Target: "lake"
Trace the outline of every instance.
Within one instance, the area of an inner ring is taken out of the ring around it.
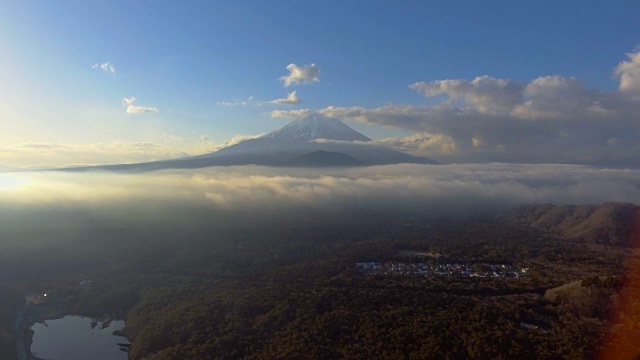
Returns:
[[[93,319],[79,316],[66,316],[60,319],[48,320],[44,324],[38,323],[31,328],[34,332],[31,348],[32,354],[38,358],[50,360],[83,360],[87,359],[100,360],[128,360],[127,352],[121,351],[117,343],[129,343],[126,338],[113,335],[113,331],[120,330],[124,327],[125,322],[120,320],[113,320],[107,328],[102,329],[103,322],[98,322],[96,327],[92,328]]]

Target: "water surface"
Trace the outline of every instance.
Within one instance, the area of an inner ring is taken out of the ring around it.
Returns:
[[[126,338],[113,335],[113,331],[122,329],[125,324],[122,320],[113,320],[107,328],[101,329],[103,323],[99,322],[92,328],[93,319],[79,316],[66,316],[60,319],[48,320],[43,324],[37,323],[31,328],[34,332],[31,352],[38,358],[50,360],[127,360],[127,353],[121,351],[117,343],[128,343]]]

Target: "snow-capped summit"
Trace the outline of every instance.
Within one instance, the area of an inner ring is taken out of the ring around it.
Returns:
[[[347,141],[370,141],[371,139],[353,129],[338,119],[325,116],[318,114],[310,114],[299,118],[291,122],[279,129],[262,136],[262,138],[285,139],[301,140],[305,141],[319,139],[323,139]]]

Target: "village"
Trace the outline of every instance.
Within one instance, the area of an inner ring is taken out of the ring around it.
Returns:
[[[382,263],[373,261],[371,262],[361,262],[355,264],[355,270],[359,273],[366,275],[394,275],[417,276],[456,276],[465,277],[494,278],[498,279],[505,278],[521,278],[526,276],[529,269],[525,268],[516,269],[513,265],[503,264],[472,264],[468,263],[460,264],[445,264],[423,263],[386,262]]]

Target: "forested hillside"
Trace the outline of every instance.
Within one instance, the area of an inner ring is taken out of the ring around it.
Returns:
[[[67,312],[95,316],[110,314],[127,317],[125,332],[132,342],[130,358],[134,360],[185,359],[275,359],[374,358],[425,359],[459,358],[578,359],[595,357],[602,349],[625,348],[625,355],[640,353],[635,319],[640,315],[637,290],[627,285],[637,282],[639,256],[628,248],[587,243],[574,243],[518,222],[475,220],[433,220],[409,218],[401,219],[318,223],[237,226],[202,228],[161,241],[139,232],[137,240],[121,241],[107,251],[101,248],[92,254],[86,247],[84,261],[78,262],[76,272],[61,263],[57,274],[53,262],[45,263],[49,277],[22,280],[30,291],[48,293],[46,306],[63,306]],[[362,273],[356,263],[400,264],[435,269],[424,275],[401,273]],[[37,274],[38,265],[33,263],[30,270]],[[473,272],[450,270],[472,268]],[[87,279],[91,285],[78,286]]]
[[[523,205],[512,210],[504,216],[505,220],[529,225],[537,229],[553,233],[566,238],[594,243],[620,245],[631,245],[631,241],[635,226],[640,226],[640,207],[633,204],[613,203],[598,205],[553,205],[549,204],[537,205]]]

